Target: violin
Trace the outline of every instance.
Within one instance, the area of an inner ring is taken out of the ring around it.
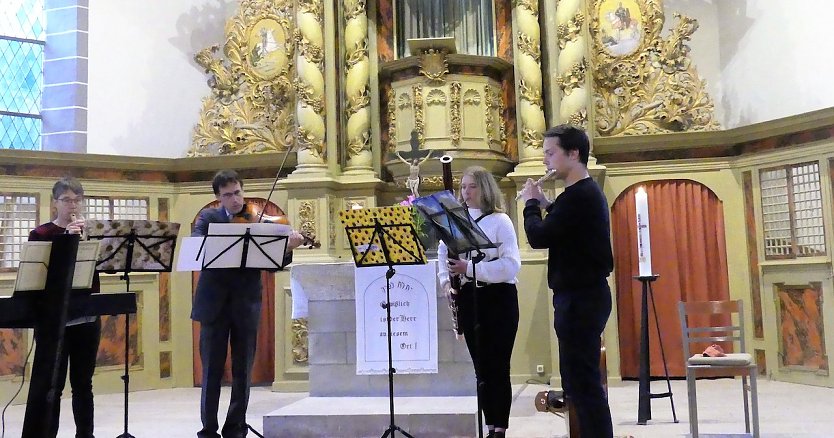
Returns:
[[[261,208],[251,203],[246,203],[241,211],[231,218],[231,223],[257,223],[262,222],[289,225],[289,221],[286,215],[265,215]],[[319,248],[322,244],[306,232],[298,231],[304,239],[301,245],[311,248]]]

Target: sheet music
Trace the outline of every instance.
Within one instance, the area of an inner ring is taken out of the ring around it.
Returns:
[[[240,268],[243,254],[243,241],[242,237],[248,229],[252,237],[247,254],[246,267],[257,269],[275,269],[281,267],[287,244],[286,236],[290,234],[292,230],[291,226],[281,224],[263,223],[238,224],[233,223],[210,223],[208,231],[208,235],[204,248],[203,268]],[[274,262],[269,259],[268,254]]]
[[[186,237],[182,239],[179,250],[176,267],[176,271],[180,272],[191,271],[199,271],[202,269],[204,252],[200,252],[204,239],[203,237]]]
[[[46,285],[46,279],[52,243],[47,241],[24,242],[21,252],[21,257],[15,284],[15,291],[33,291],[44,290]],[[72,286],[73,289],[89,289],[92,285],[99,245],[99,241],[83,241],[79,243]]]

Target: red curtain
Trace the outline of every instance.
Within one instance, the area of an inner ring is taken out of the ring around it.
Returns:
[[[652,271],[660,277],[651,285],[670,376],[679,377],[685,376],[682,340],[677,305],[679,301],[725,300],[729,298],[729,289],[722,203],[710,189],[699,183],[689,180],[663,180],[643,182],[630,187],[617,198],[612,207],[612,226],[621,364],[621,375],[625,378],[639,377],[640,320],[642,284],[634,278],[638,272],[635,194],[640,185],[646,190],[648,199]],[[664,376],[664,370],[652,305],[649,301],[650,376]]]

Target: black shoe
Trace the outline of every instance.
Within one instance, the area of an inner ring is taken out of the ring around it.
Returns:
[[[501,431],[496,431],[494,435],[494,438],[505,438],[505,432]]]

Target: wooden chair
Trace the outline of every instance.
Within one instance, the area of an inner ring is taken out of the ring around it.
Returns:
[[[698,426],[696,380],[699,375],[741,376],[744,401],[745,426],[747,434],[751,432],[750,415],[752,410],[752,433],[754,438],[759,438],[758,400],[756,379],[757,375],[757,365],[745,348],[745,339],[743,305],[741,300],[727,301],[679,302],[679,309],[686,366],[686,374],[688,393],[690,431],[693,438],[698,438]],[[734,353],[729,353],[722,357],[707,357],[702,354],[704,343],[708,344],[726,341],[737,343],[739,349]],[[731,322],[729,326],[691,326],[693,317],[700,316],[696,321],[711,320],[716,315],[728,315]],[[690,351],[690,347],[697,348],[694,344],[701,344],[701,349]],[[748,403],[748,391],[751,395]],[[751,382],[748,387],[748,376]]]

